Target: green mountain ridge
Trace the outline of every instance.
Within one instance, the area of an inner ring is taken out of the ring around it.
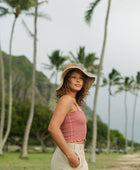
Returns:
[[[19,100],[20,102],[29,101],[30,101],[31,97],[32,71],[32,63],[23,55],[19,56],[13,56],[12,59],[12,66],[13,72],[12,70],[13,86],[13,98],[15,98]],[[44,105],[48,105],[53,112],[55,108],[56,107],[55,90],[57,86],[57,85],[50,82],[50,81],[42,72],[36,71],[36,89],[35,102]],[[9,72],[9,56],[4,51],[3,53],[5,74],[6,93],[7,99],[8,97],[8,92]],[[90,118],[92,118],[92,111],[86,104],[86,106],[82,108],[86,115],[87,120]],[[1,72],[0,74],[0,81],[1,79]],[[1,89],[1,82],[0,84],[0,91]],[[98,119],[100,119],[99,116]]]

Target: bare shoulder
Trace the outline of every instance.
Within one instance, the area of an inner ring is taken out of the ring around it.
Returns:
[[[72,106],[73,102],[73,98],[71,96],[67,95],[64,95],[60,98],[58,103],[61,104]]]
[[[73,98],[71,96],[67,95],[63,95],[59,100],[55,110],[55,113],[59,114],[60,112],[62,117],[62,115],[66,115],[69,111],[70,112],[71,109],[73,104]]]

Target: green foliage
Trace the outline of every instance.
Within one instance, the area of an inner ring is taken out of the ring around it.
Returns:
[[[138,90],[140,90],[140,72],[137,72],[137,73],[136,77],[134,81],[135,81],[134,84],[133,89],[135,92],[136,88]]]
[[[97,135],[98,133],[97,138],[97,148],[100,150],[104,148],[105,148],[106,144],[107,130],[107,125],[100,120],[97,120]],[[92,128],[93,122],[90,118],[87,123],[87,137],[86,146],[89,147],[91,143],[92,137]]]
[[[108,129],[107,125],[100,120],[97,120],[97,149],[98,147],[99,151],[101,151],[106,148],[107,142],[107,129]],[[111,149],[115,149],[115,150],[119,151],[119,150],[124,148],[124,142],[125,140],[122,134],[117,130],[112,130],[110,131],[111,141]],[[89,147],[91,143],[92,135],[92,121],[90,118],[87,123],[87,134],[86,147]]]
[[[8,140],[11,144],[15,144],[21,146],[21,144],[27,120],[29,111],[30,109],[30,103],[28,102],[20,102],[14,99],[12,108],[13,114],[11,130],[10,136],[9,136]],[[36,104],[35,107],[35,112],[31,130],[30,135],[30,139],[33,139],[33,143],[38,140],[38,144],[40,141],[39,139],[41,139],[46,142],[48,140],[52,141],[51,140],[50,135],[47,129],[52,115],[52,110],[51,112],[48,106],[43,106],[40,104]],[[7,115],[6,117],[6,121],[7,123]],[[7,113],[8,109],[8,107],[6,110]],[[6,127],[6,124],[5,122],[5,124]],[[7,103],[8,105],[8,102]]]
[[[35,1],[33,0],[23,0],[25,1],[21,0],[4,0],[2,1],[8,5],[8,6],[12,8],[12,10],[9,10],[9,8],[1,7],[0,8],[0,16],[4,16],[8,14],[13,14],[15,17],[16,18],[20,15],[22,11],[27,11],[31,8],[35,6]]]
[[[89,24],[90,24],[93,13],[93,12],[95,8],[101,0],[97,0],[95,1],[90,3],[89,8],[86,12],[85,17],[85,21]]]
[[[119,149],[123,149],[124,147],[125,139],[121,133],[117,130],[111,130],[110,134],[111,140],[111,147],[114,149],[118,150]]]
[[[116,94],[116,90],[115,92],[112,92],[112,86],[121,85],[122,84],[121,80],[123,79],[121,75],[117,70],[113,68],[111,72],[108,74],[108,78],[103,78],[103,86],[107,85],[107,83],[109,87],[108,90],[110,95],[115,95]]]
[[[136,79],[136,83],[140,85],[140,72],[137,72]]]
[[[7,8],[1,7],[0,8],[0,17],[2,17],[8,14],[9,14],[9,10]]]
[[[49,140],[51,141],[50,133],[49,133],[47,129],[48,129],[48,126],[52,116],[53,112],[51,111],[50,110],[48,106],[43,106],[40,104],[36,104],[35,107],[34,119],[32,125],[31,131],[32,135],[35,135],[33,136],[38,138],[38,140],[42,140],[46,141]]]
[[[99,65],[94,63],[99,59],[95,56],[95,53],[91,53],[87,54],[85,52],[85,47],[81,47],[80,45],[79,51],[78,51],[76,56],[71,52],[70,51],[70,56],[73,58],[69,60],[72,62],[76,62],[78,64],[82,65],[87,71],[88,72],[92,73],[93,74],[97,74]]]
[[[68,57],[61,55],[63,54],[59,51],[61,50],[57,50],[53,51],[51,55],[48,55],[50,62],[50,64],[43,64],[45,69],[51,70],[52,72],[51,76],[50,77],[51,79],[54,75],[55,77],[55,82],[57,85],[57,75],[60,70],[62,70],[63,67],[65,62],[67,61]]]
[[[33,0],[23,0],[25,1],[21,0],[4,0],[2,1],[6,3],[13,8],[15,8],[19,5],[21,6],[19,7],[23,10],[28,10],[29,8],[34,6],[35,5],[35,1]]]
[[[123,78],[119,86],[117,91],[116,92],[116,93],[124,91],[127,92],[132,92],[133,94],[134,82],[134,78],[133,77],[129,77],[127,76]]]

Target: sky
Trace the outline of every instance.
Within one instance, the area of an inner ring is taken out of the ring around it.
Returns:
[[[98,58],[100,57],[104,32],[104,25],[107,6],[107,0],[102,0],[96,8],[93,14],[92,20],[90,25],[86,24],[84,19],[85,13],[89,6],[89,4],[93,0],[49,0],[49,2],[39,8],[39,11],[48,15],[52,20],[47,20],[39,18],[38,21],[38,26],[37,61],[37,70],[42,71],[48,78],[51,72],[44,70],[42,63],[49,63],[48,56],[54,50],[58,49],[62,51],[64,55],[68,55],[71,50],[76,56],[76,54],[80,46],[85,46],[86,53],[94,52]],[[123,76],[135,76],[138,70],[140,72],[140,46],[139,48],[140,40],[140,1],[138,0],[112,0],[110,13],[108,27],[107,41],[103,66],[103,71],[106,77],[113,68],[117,69]],[[33,39],[28,35],[21,22],[21,17],[25,21],[30,29],[33,30],[33,17],[28,17],[24,15],[21,15],[16,24],[14,36],[12,53],[15,55],[25,55],[32,63],[33,57]],[[124,94],[121,93],[112,98],[111,113],[111,128],[120,130],[124,134]],[[10,33],[13,20],[13,16],[7,16],[0,19],[0,38],[2,49],[8,53]],[[105,88],[100,88],[97,107],[97,113],[106,124],[108,120],[107,112],[108,114],[108,96],[107,87]],[[134,96],[128,93],[128,139],[131,139],[132,113],[133,111]],[[135,136],[134,138],[136,142],[140,142],[139,128],[140,112],[140,96],[138,99],[136,111],[135,132]],[[93,102],[95,89],[93,87],[90,91],[90,95],[87,97],[86,102],[92,110],[93,108]]]

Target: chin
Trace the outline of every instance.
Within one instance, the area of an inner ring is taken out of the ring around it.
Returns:
[[[75,90],[79,91],[83,88],[78,88]]]

